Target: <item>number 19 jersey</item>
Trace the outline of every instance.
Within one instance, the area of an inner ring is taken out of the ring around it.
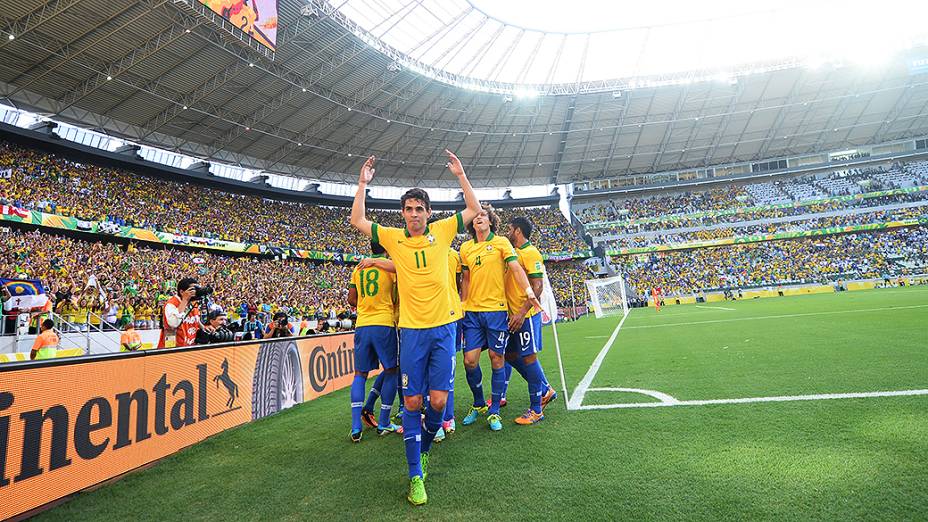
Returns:
[[[382,245],[395,264],[400,307],[399,328],[423,329],[441,326],[460,319],[460,313],[456,311],[450,298],[448,272],[449,248],[456,234],[464,231],[462,214],[458,212],[453,216],[435,222],[427,226],[423,235],[410,236],[407,229],[372,225],[372,239]]]

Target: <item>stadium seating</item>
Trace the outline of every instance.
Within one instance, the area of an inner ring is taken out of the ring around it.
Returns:
[[[928,162],[916,162],[908,164],[894,164],[888,167],[840,170],[830,173],[809,175],[780,180],[751,183],[740,186],[729,185],[724,187],[678,194],[623,199],[577,204],[573,211],[584,223],[591,224],[601,221],[658,218],[711,210],[721,210],[784,203],[794,203],[835,196],[853,195],[858,193],[928,185]]]
[[[647,294],[651,288],[661,287],[666,295],[691,295],[699,292],[734,287],[760,287],[794,283],[819,283],[842,279],[883,277],[892,274],[922,274],[928,267],[928,227],[910,227],[883,233],[859,233],[708,248],[675,251],[612,258],[617,269],[623,271],[629,284],[640,294]]]
[[[368,241],[350,227],[348,209],[273,200],[147,177],[135,173],[80,163],[55,155],[0,141],[0,171],[10,169],[9,175],[0,179],[0,201],[20,207],[77,217],[87,220],[102,221],[200,237],[341,253],[363,254],[369,251]],[[538,229],[536,245],[543,252],[578,252],[589,248],[577,235],[557,208],[531,208],[500,211],[502,218],[515,214],[528,215]],[[402,226],[401,214],[394,211],[373,210],[368,213],[371,219],[387,226]]]

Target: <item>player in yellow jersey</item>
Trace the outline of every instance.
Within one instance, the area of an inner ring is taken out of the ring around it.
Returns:
[[[516,423],[524,425],[537,423],[544,418],[543,409],[548,403],[556,398],[556,394],[546,378],[537,355],[542,349],[541,326],[541,316],[523,296],[519,283],[512,275],[506,277],[506,292],[509,314],[509,330],[511,334],[506,350],[506,361],[522,375],[528,383],[530,399],[530,407],[524,414],[516,419]],[[513,245],[517,245],[516,251],[519,263],[528,275],[533,291],[540,296],[543,289],[544,266],[542,254],[529,241],[532,231],[532,224],[525,217],[513,217],[508,226],[508,238]]]
[[[380,389],[381,397],[381,409],[377,432],[381,435],[398,431],[398,427],[389,420],[397,384],[397,340],[394,317],[394,294],[395,278],[393,274],[375,267],[364,268],[358,265],[353,271],[348,289],[348,303],[357,308],[357,320],[354,341],[354,366],[355,372],[350,392],[352,423],[350,437],[353,442],[360,442],[362,435],[362,410],[364,405],[365,387],[369,372],[382,365],[384,371]],[[375,258],[384,256],[385,251],[381,245],[372,242],[371,248]]]
[[[529,302],[541,308],[527,277],[509,240],[505,237],[496,235],[499,225],[499,219],[491,207],[485,204],[469,228],[473,239],[466,241],[460,249],[464,275],[463,282],[464,309],[466,313],[462,323],[464,336],[464,361],[467,381],[473,393],[474,401],[469,413],[462,421],[463,426],[473,424],[479,416],[486,413],[490,430],[497,431],[503,429],[499,412],[502,394],[505,384],[505,351],[509,337],[507,300],[504,286],[508,271],[521,287]],[[492,372],[491,386],[492,400],[488,407],[485,400],[482,385],[483,378],[479,363],[482,350],[489,350]]]
[[[365,218],[365,189],[374,176],[374,156],[369,157],[362,167],[351,213],[351,225],[382,245],[395,264],[400,303],[400,354],[401,382],[404,398],[403,430],[410,485],[407,498],[414,506],[428,502],[424,482],[427,476],[431,445],[441,424],[448,391],[453,388],[454,350],[454,323],[460,316],[453,307],[448,288],[448,251],[456,234],[463,231],[480,209],[480,205],[458,157],[446,150],[448,157],[447,167],[458,179],[463,192],[466,208],[450,217],[427,225],[431,213],[430,198],[424,190],[416,188],[407,191],[401,198],[402,214],[406,224],[405,228],[382,227]],[[425,391],[429,392],[430,404],[426,410],[424,432],[420,412]]]
[[[459,253],[453,249],[449,249],[448,272],[449,281],[448,288],[452,302],[460,318],[464,316],[460,295],[462,266]],[[442,425],[434,438],[435,444],[443,441],[447,435],[453,433],[456,428],[454,416],[454,390],[452,387],[448,392]],[[368,258],[361,262],[360,266],[376,266],[391,273],[395,273],[395,266],[391,260],[383,258],[375,259]],[[379,395],[379,381],[382,376],[378,375],[378,380],[373,387],[362,412],[362,419],[369,414],[370,406],[376,399],[375,391]],[[455,352],[461,352],[463,345],[462,319],[458,319],[455,323]]]

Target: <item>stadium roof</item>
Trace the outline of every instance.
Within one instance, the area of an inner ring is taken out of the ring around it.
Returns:
[[[379,184],[453,187],[440,152],[447,146],[461,155],[476,186],[503,186],[557,183],[728,163],[847,148],[928,134],[928,77],[915,61],[928,57],[928,49],[919,46],[866,67],[849,61],[823,63],[817,67],[786,65],[758,74],[725,73],[706,80],[692,71],[671,72],[666,85],[650,85],[643,80],[613,89],[564,89],[563,94],[523,97],[455,86],[441,71],[425,74],[400,51],[324,0],[280,0],[278,46],[273,56],[243,36],[217,27],[209,11],[193,0],[24,0],[3,3],[0,13],[0,101],[141,143],[218,161],[319,180],[353,182],[362,156],[374,153],[383,159],[378,168]],[[886,8],[903,20],[923,5],[910,3],[906,12]],[[424,0],[407,5],[430,5]]]

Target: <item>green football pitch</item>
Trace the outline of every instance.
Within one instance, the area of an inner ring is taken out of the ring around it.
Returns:
[[[41,520],[372,520],[395,519],[490,520],[505,519],[616,520],[811,520],[928,520],[928,387],[928,286],[670,307],[632,310],[597,368],[591,368],[619,323],[619,318],[587,319],[559,325],[558,332],[569,389],[573,393],[586,375],[590,377],[579,409],[566,410],[550,328],[545,329],[544,367],[561,395],[538,426],[520,427],[511,422],[527,405],[526,387],[516,373],[513,378],[503,432],[491,433],[483,421],[467,428],[459,425],[471,397],[459,362],[457,388],[458,431],[435,447],[427,485],[429,504],[416,508],[406,504],[406,469],[402,441],[397,435],[380,438],[368,429],[361,444],[349,443],[348,389],[219,435],[109,485],[82,494],[42,515]],[[871,392],[908,392],[890,396],[854,396]],[[488,362],[484,361],[485,388],[489,388]]]

